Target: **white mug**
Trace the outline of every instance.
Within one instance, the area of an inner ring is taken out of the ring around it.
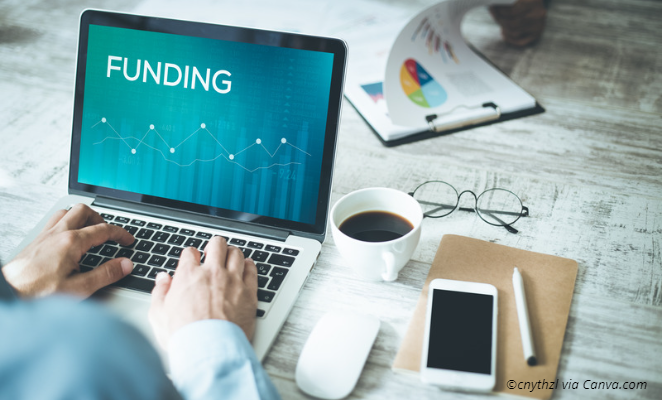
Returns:
[[[345,260],[353,269],[356,276],[364,280],[375,281],[393,281],[397,279],[398,273],[406,264],[411,257],[420,239],[423,214],[419,203],[411,196],[406,193],[390,188],[368,188],[349,193],[336,202],[331,211],[330,218],[332,232],[336,247]],[[343,222],[354,215],[370,211],[383,211],[392,213],[404,218],[411,223],[413,229],[403,236],[393,240],[381,242],[368,242],[355,239],[341,232],[339,228]]]

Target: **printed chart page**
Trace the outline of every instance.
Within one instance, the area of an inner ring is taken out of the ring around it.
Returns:
[[[425,116],[436,114],[435,125],[453,124],[462,121],[470,122],[483,119],[491,114],[515,112],[535,107],[535,99],[470,49],[461,34],[461,23],[465,14],[474,7],[497,3],[507,4],[513,0],[479,0],[469,1],[447,0],[439,3],[421,12],[407,23],[397,36],[388,54],[383,79],[378,79],[376,75],[363,74],[354,81],[348,80],[347,97],[379,135],[386,141],[398,139],[430,129]],[[495,103],[500,109],[482,107],[483,103]]]
[[[494,109],[484,110],[483,103],[495,103],[504,114],[535,107],[535,99],[495,68],[472,51],[461,36],[461,22],[467,11],[477,6],[483,6],[496,2],[489,0],[460,1],[451,0],[439,3],[429,8],[410,21],[398,37],[389,55],[385,74],[384,93],[391,120],[395,125],[418,126],[425,123],[427,115],[438,114],[437,124],[445,119],[470,118],[481,118],[485,112],[494,113]]]

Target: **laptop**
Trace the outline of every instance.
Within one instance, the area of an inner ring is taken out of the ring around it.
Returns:
[[[106,221],[123,227],[136,237],[135,244],[127,248],[111,242],[91,249],[79,262],[82,274],[109,259],[122,256],[132,258],[135,271],[117,284],[94,295],[153,339],[147,316],[155,274],[161,270],[174,274],[181,250],[189,245],[202,250],[213,236],[221,236],[255,260],[259,274],[257,325],[252,344],[260,361],[264,358],[284,323],[319,254],[325,237],[347,52],[346,44],[338,39],[93,10],[86,10],[81,14],[75,87],[68,195],[62,199],[20,245],[16,253],[35,238],[52,212],[83,202],[101,214]]]

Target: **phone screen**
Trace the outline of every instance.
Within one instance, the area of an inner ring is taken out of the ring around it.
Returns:
[[[492,338],[492,324],[494,296],[489,295],[437,289],[433,289],[433,295],[429,337],[427,367],[484,374],[491,374]]]

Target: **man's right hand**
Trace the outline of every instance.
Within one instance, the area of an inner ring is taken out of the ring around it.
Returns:
[[[244,259],[243,253],[236,247],[228,246],[223,238],[218,236],[211,239],[205,249],[206,258],[204,264],[200,263],[200,254],[197,249],[189,247],[183,251],[173,279],[166,273],[157,274],[156,284],[152,292],[152,301],[149,314],[150,321],[157,339],[163,348],[167,348],[170,337],[178,329],[192,322],[210,319],[226,320],[237,324],[244,332],[250,341],[255,330],[257,301],[257,269],[252,259]]]

